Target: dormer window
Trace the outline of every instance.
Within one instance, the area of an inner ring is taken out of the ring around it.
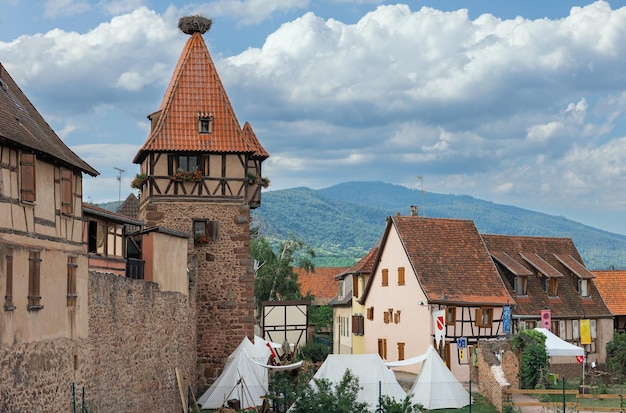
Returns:
[[[589,279],[579,279],[578,282],[578,292],[580,293],[581,297],[588,297],[590,296],[589,285]]]
[[[546,277],[545,280],[546,293],[548,294],[548,297],[558,297],[558,278],[548,277]]]
[[[526,276],[516,276],[515,279],[515,293],[519,296],[526,296],[528,295],[527,290],[527,285],[528,277]]]
[[[213,125],[213,116],[211,113],[207,114],[202,113],[199,117],[199,133],[202,134],[210,134],[212,133]]]

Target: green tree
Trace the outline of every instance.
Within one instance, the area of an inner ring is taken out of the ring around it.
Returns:
[[[357,398],[360,388],[358,378],[348,369],[345,373],[340,382],[334,387],[330,381],[326,379],[313,379],[314,384],[309,384],[299,396],[290,410],[295,413],[333,412],[334,413],[365,413],[369,411],[368,404],[364,402],[358,402]]]
[[[549,358],[545,344],[546,336],[541,332],[534,330],[527,330],[523,329],[513,336],[513,348],[521,351],[520,382],[522,389],[533,389],[539,386],[544,386],[547,382],[547,377],[549,362]]]
[[[620,376],[620,378],[626,376],[626,333],[619,333],[615,330],[614,333],[613,340],[606,345],[607,356],[606,360],[607,366]]]
[[[250,253],[255,260],[255,297],[257,304],[257,309],[260,310],[261,302],[280,299],[298,299],[302,298],[296,274],[293,270],[294,266],[304,268],[314,273],[314,267],[312,260],[315,256],[314,250],[302,241],[297,239],[292,235],[286,240],[278,242],[277,248],[273,248],[269,240],[256,234],[257,231],[252,230]]]
[[[333,308],[326,305],[321,305],[319,306],[311,306],[310,311],[310,319],[311,323],[315,324],[315,332],[319,332],[320,329],[325,328],[332,328],[333,318]]]
[[[382,409],[385,413],[418,413],[422,411],[423,407],[419,404],[412,404],[409,395],[404,400],[400,402],[386,395],[382,396],[382,401],[381,405]]]

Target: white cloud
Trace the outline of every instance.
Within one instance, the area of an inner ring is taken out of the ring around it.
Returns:
[[[84,13],[91,9],[88,0],[46,0],[44,4],[44,16],[51,19],[63,16],[71,16]]]
[[[118,15],[124,13],[130,12],[144,5],[145,1],[143,0],[102,0],[97,5],[111,15]]]
[[[215,17],[226,16],[236,18],[241,25],[249,25],[256,24],[268,19],[277,13],[307,8],[310,0],[216,0],[194,8],[199,12]]]

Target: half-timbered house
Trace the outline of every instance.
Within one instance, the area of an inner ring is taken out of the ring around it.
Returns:
[[[503,317],[504,308],[511,305],[513,301],[497,272],[473,222],[468,220],[425,218],[414,215],[408,216],[393,216],[388,218],[386,227],[372,271],[360,301],[366,308],[364,335],[366,353],[378,352],[385,361],[397,361],[424,354],[431,344],[435,345],[435,328],[433,314],[446,314],[440,325],[446,336],[437,348],[444,361],[459,380],[468,380],[470,372],[471,351],[479,339],[495,337],[504,334]],[[419,364],[404,367],[408,371],[417,372]]]
[[[613,338],[613,316],[607,307],[594,283],[595,275],[587,270],[572,238],[538,237],[482,234],[482,238],[509,292],[514,298],[516,304],[512,312],[512,321],[513,331],[525,328],[545,327],[564,340],[585,347],[588,360],[602,364],[606,359],[606,344]],[[581,342],[581,324],[589,326],[589,342]],[[570,356],[570,360],[552,360],[552,364],[577,364]]]
[[[82,338],[87,335],[88,321],[87,297],[88,281],[87,255],[83,249],[82,188],[82,173],[97,177],[98,172],[81,159],[65,145],[15,83],[4,66],[0,63],[0,295],[3,299],[4,316],[0,318],[0,342],[10,344],[30,342],[52,338]]]

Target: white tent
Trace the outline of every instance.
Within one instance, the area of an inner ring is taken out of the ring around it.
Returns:
[[[412,403],[419,403],[426,409],[461,408],[470,404],[470,396],[468,392],[458,380],[454,376],[444,363],[433,346],[429,346],[427,352],[422,356],[423,362],[418,376],[409,393],[410,394]]]
[[[406,397],[406,393],[397,381],[393,372],[385,364],[378,354],[329,354],[312,379],[326,379],[335,385],[340,382],[348,368],[354,376],[358,378],[361,389],[358,394],[357,399],[360,402],[367,402],[372,412],[378,407],[379,393],[379,382],[380,384],[380,394],[389,396],[400,403]]]
[[[198,404],[204,409],[216,409],[225,405],[229,399],[238,399],[242,408],[261,405],[264,397],[268,390],[268,370],[262,366],[252,361],[253,360],[261,364],[267,363],[270,353],[270,349],[261,338],[255,336],[255,345],[245,336],[240,344],[227,359],[223,372],[202,396],[198,400]]]
[[[545,343],[547,352],[549,356],[584,356],[585,354],[584,348],[576,346],[568,342],[563,340],[545,328],[540,328],[538,327],[534,329],[544,334],[547,338]]]

